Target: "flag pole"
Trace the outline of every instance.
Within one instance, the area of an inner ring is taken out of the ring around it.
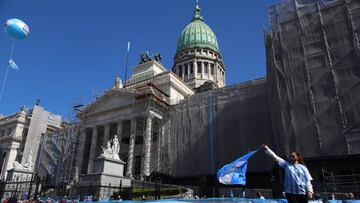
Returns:
[[[130,41],[128,41],[127,52],[126,57],[125,72],[124,83],[124,87],[126,85],[127,77],[128,66],[128,62],[130,47]]]
[[[1,102],[2,98],[5,86],[7,79],[8,73],[10,66],[10,64],[9,64],[6,69],[6,73],[5,73],[3,82],[0,94],[0,100]],[[11,49],[9,61],[12,59],[14,49],[15,45],[15,41],[14,39],[12,43],[12,47]]]

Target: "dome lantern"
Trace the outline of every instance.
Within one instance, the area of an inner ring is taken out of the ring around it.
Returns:
[[[197,0],[193,17],[190,22],[181,33],[177,43],[176,53],[174,59],[174,64],[172,70],[174,73],[197,92],[206,91],[215,88],[225,87],[225,67],[220,53],[216,36],[212,30],[204,21],[204,19],[201,14],[201,8],[200,8]]]
[[[201,15],[201,9],[198,4],[198,2],[197,1],[194,11],[194,15],[192,19],[190,24],[187,26],[185,28],[182,32],[178,40],[176,54],[186,49],[195,48],[207,48],[219,53],[219,49],[217,39],[215,34],[209,26],[205,23],[204,24],[204,19]]]

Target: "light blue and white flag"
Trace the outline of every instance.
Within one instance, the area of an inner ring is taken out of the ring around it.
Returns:
[[[19,70],[19,68],[16,64],[11,58],[9,61],[9,66],[14,69],[17,70]]]
[[[231,163],[224,166],[217,172],[217,177],[220,183],[227,185],[245,185],[246,183],[246,179],[247,163],[248,159],[254,155],[257,151],[256,149],[256,151],[252,151],[241,157],[237,159]]]
[[[131,51],[130,50],[130,41],[128,41],[127,52]]]

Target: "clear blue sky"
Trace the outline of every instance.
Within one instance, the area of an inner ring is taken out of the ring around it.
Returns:
[[[17,42],[13,58],[20,68],[18,71],[10,70],[6,87],[3,98],[0,102],[0,114],[7,115],[18,111],[20,106],[24,105],[31,107],[37,98],[41,99],[41,105],[50,111],[67,117],[72,103],[82,97],[85,102],[92,98],[93,93],[109,88],[113,83],[115,75],[119,74],[124,78],[124,70],[127,41],[131,40],[132,44],[129,62],[130,67],[137,64],[140,53],[146,50],[153,52],[160,52],[163,57],[163,62],[166,68],[171,69],[177,40],[182,30],[191,21],[195,0],[154,0],[150,1],[138,0],[59,0],[55,1],[39,0],[0,0],[0,22],[4,23],[8,18],[20,18],[30,26],[30,35],[28,39]],[[213,30],[217,36],[220,48],[227,70],[227,85],[233,84],[265,76],[265,54],[262,27],[267,21],[266,7],[279,0],[240,0],[210,1],[200,0],[200,5],[205,21]],[[2,28],[0,34],[0,82],[2,83],[9,56],[11,41]]]

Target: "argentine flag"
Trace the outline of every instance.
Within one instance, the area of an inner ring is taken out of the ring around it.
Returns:
[[[11,58],[9,61],[9,66],[14,69],[17,70],[19,70],[19,68],[16,64]]]
[[[222,167],[217,173],[217,177],[220,183],[227,185],[245,185],[246,183],[246,179],[247,163],[248,159],[254,155],[257,151],[258,150],[254,151],[251,151],[245,155],[230,163]]]

